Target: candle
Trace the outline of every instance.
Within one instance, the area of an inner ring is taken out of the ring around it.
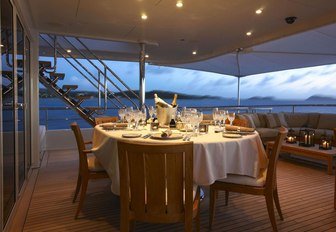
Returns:
[[[322,146],[323,148],[327,148],[327,141],[323,141]]]
[[[288,141],[291,142],[295,141],[294,140],[294,139],[291,135],[289,138],[288,136]]]
[[[304,140],[304,144],[308,144],[308,135],[305,135]]]

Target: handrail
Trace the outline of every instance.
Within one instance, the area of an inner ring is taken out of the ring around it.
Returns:
[[[78,37],[74,37],[76,38],[78,42],[80,42],[82,46],[83,46],[89,51],[91,55],[97,59],[103,66],[107,68],[107,70],[111,72],[111,74],[123,84],[138,100],[139,98],[139,96],[124,83],[120,77],[115,73],[100,59],[81,41]]]
[[[103,84],[86,68],[78,61],[75,57],[68,53],[66,53],[66,50],[58,43],[56,44],[60,47],[57,50],[58,54],[59,54],[75,69],[85,78],[97,89],[99,89],[98,86],[103,86]],[[133,105],[133,106],[138,107],[136,103],[124,93],[124,91],[120,89],[120,87],[115,84],[111,79],[106,76],[106,70],[105,73],[98,67],[80,51],[67,39],[63,37],[65,41],[66,41],[77,51],[82,55],[84,56],[83,58],[87,60],[91,65],[97,69],[98,73],[100,73],[104,75],[110,83],[120,91]],[[103,99],[108,99],[112,102],[114,106],[121,108],[123,108],[127,106],[121,102],[117,96],[111,91],[108,88],[104,87],[105,93],[104,91],[105,98]],[[88,76],[86,75],[66,57],[63,53],[72,58],[75,63],[80,67],[90,76],[98,83],[98,85],[94,84]],[[51,36],[49,34],[45,34],[46,38],[42,35],[40,36],[50,47],[54,47],[53,46],[47,39],[48,38],[52,40]],[[119,106],[114,102],[112,101],[111,96],[121,105]],[[89,49],[88,52],[92,53]],[[124,87],[128,88],[130,87],[126,86]],[[102,62],[101,60],[98,61]]]
[[[83,52],[78,49],[77,48],[75,45],[64,36],[63,35],[63,39],[69,43],[75,50],[81,54],[81,56],[85,58],[92,66],[96,68],[98,72],[103,74],[108,81],[115,87],[130,101],[135,105],[133,106],[137,106],[136,103],[133,102],[129,96],[125,94],[123,90],[117,85],[104,73],[100,69],[100,68],[95,65]],[[124,82],[123,83],[119,77],[117,79],[128,89],[133,93],[134,93]],[[105,63],[101,61],[98,57],[95,56],[96,60],[103,64],[104,68],[108,68],[105,64]],[[90,53],[94,55],[93,52],[82,43],[79,41]],[[138,98],[138,97],[136,94],[135,96]],[[77,37],[76,39],[78,40]],[[115,76],[116,78],[116,73]],[[112,74],[114,74],[113,72]]]
[[[265,108],[265,106],[266,106],[273,109],[279,107],[286,107],[294,109],[297,107],[335,107],[336,109],[336,104],[289,104],[273,105],[269,104],[267,105],[247,105],[243,106],[251,109],[254,108]],[[52,113],[49,113],[49,111],[64,110],[69,110],[72,108],[70,107],[67,106],[63,107],[40,107],[40,112],[45,111],[44,115],[45,117],[45,124],[48,130],[49,121],[49,118]],[[191,108],[196,108],[204,111],[211,112],[213,108],[225,109],[229,109],[237,106],[227,105],[223,105],[219,106],[195,106],[197,107],[191,106],[187,106]],[[116,107],[107,107],[107,110],[111,110],[115,112],[113,115],[117,115],[117,110],[120,108]],[[67,121],[72,120],[84,120],[78,117],[76,117],[69,119],[70,118],[62,119]],[[64,115],[62,116],[67,115],[68,118],[68,114],[61,114]],[[294,113],[294,111],[290,111],[290,113]],[[54,119],[57,120],[63,120],[61,119]],[[322,113],[326,113],[324,112],[319,112]]]

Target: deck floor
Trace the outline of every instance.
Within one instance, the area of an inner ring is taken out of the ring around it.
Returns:
[[[111,193],[109,180],[90,181],[87,195],[83,209],[78,219],[74,219],[75,210],[78,202],[72,204],[72,199],[76,182],[78,160],[76,151],[49,151],[45,156],[37,177],[34,190],[25,219],[23,231],[28,232],[51,231],[69,231],[73,232],[80,231],[119,231],[119,198]],[[281,207],[284,215],[284,222],[276,215],[279,231],[336,231],[336,211],[333,206],[334,182],[335,176],[326,174],[326,168],[280,159],[278,165],[278,184]],[[224,205],[224,194],[220,194],[217,202],[215,219],[212,231],[272,231],[263,196],[253,196],[231,193],[228,207]],[[154,225],[137,222],[135,231],[183,231],[183,225],[179,224],[161,225]],[[205,193],[205,198],[201,203],[201,231],[209,231],[208,224],[208,189],[204,187]]]

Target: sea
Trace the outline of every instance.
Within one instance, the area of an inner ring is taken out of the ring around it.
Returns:
[[[211,98],[204,98],[202,99],[178,99],[178,108],[188,107],[197,108],[205,113],[211,113],[212,109],[216,107],[223,108],[237,112],[238,110],[242,113],[247,111],[247,107],[251,110],[252,106],[255,112],[309,112],[332,113],[336,113],[336,99],[319,99],[297,100],[284,100],[264,98],[252,99],[241,99],[239,110],[237,107],[237,99]],[[46,125],[48,130],[69,129],[72,122],[75,121],[83,128],[88,128],[92,127],[73,110],[68,107],[63,101],[57,98],[40,98],[40,125]],[[108,104],[108,110],[105,112],[101,112],[95,116],[99,117],[100,116],[118,115],[117,109],[110,104]],[[81,104],[84,106],[98,106],[98,98],[86,100]],[[154,105],[154,99],[146,99],[146,105]],[[124,99],[120,100],[127,105],[131,105]],[[172,99],[162,99],[170,103]],[[134,99],[135,104],[140,101]],[[100,104],[104,104],[102,100]]]

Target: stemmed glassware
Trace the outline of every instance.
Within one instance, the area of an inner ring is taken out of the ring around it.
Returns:
[[[200,134],[199,127],[200,124],[203,120],[203,112],[197,112],[197,128],[198,134]]]
[[[132,124],[133,114],[132,116],[133,112],[133,107],[129,107],[125,109],[125,113],[124,117],[128,124],[128,129],[132,129]]]
[[[140,111],[140,117],[141,123],[143,127],[143,129],[145,129],[147,117],[147,111],[145,106],[142,106],[141,110]]]
[[[220,128],[220,112],[218,108],[214,108],[212,112],[213,116],[214,124],[215,128],[216,128],[218,124]]]
[[[232,124],[235,118],[235,112],[230,112],[226,115],[228,116],[228,120],[230,121],[230,125],[232,126]]]
[[[124,122],[125,118],[126,110],[125,108],[122,108],[118,110],[118,114],[120,118],[120,122]]]
[[[138,130],[138,128],[139,122],[141,118],[141,114],[142,114],[140,110],[133,110],[132,114],[132,118],[134,122],[134,129],[137,130]]]
[[[151,117],[151,120],[152,122],[156,113],[156,110],[154,106],[149,106],[148,108],[150,119]]]
[[[220,116],[220,121],[222,121],[223,131],[225,128],[225,124],[226,120],[228,117],[228,111],[226,110],[220,110],[220,114],[219,112]]]

